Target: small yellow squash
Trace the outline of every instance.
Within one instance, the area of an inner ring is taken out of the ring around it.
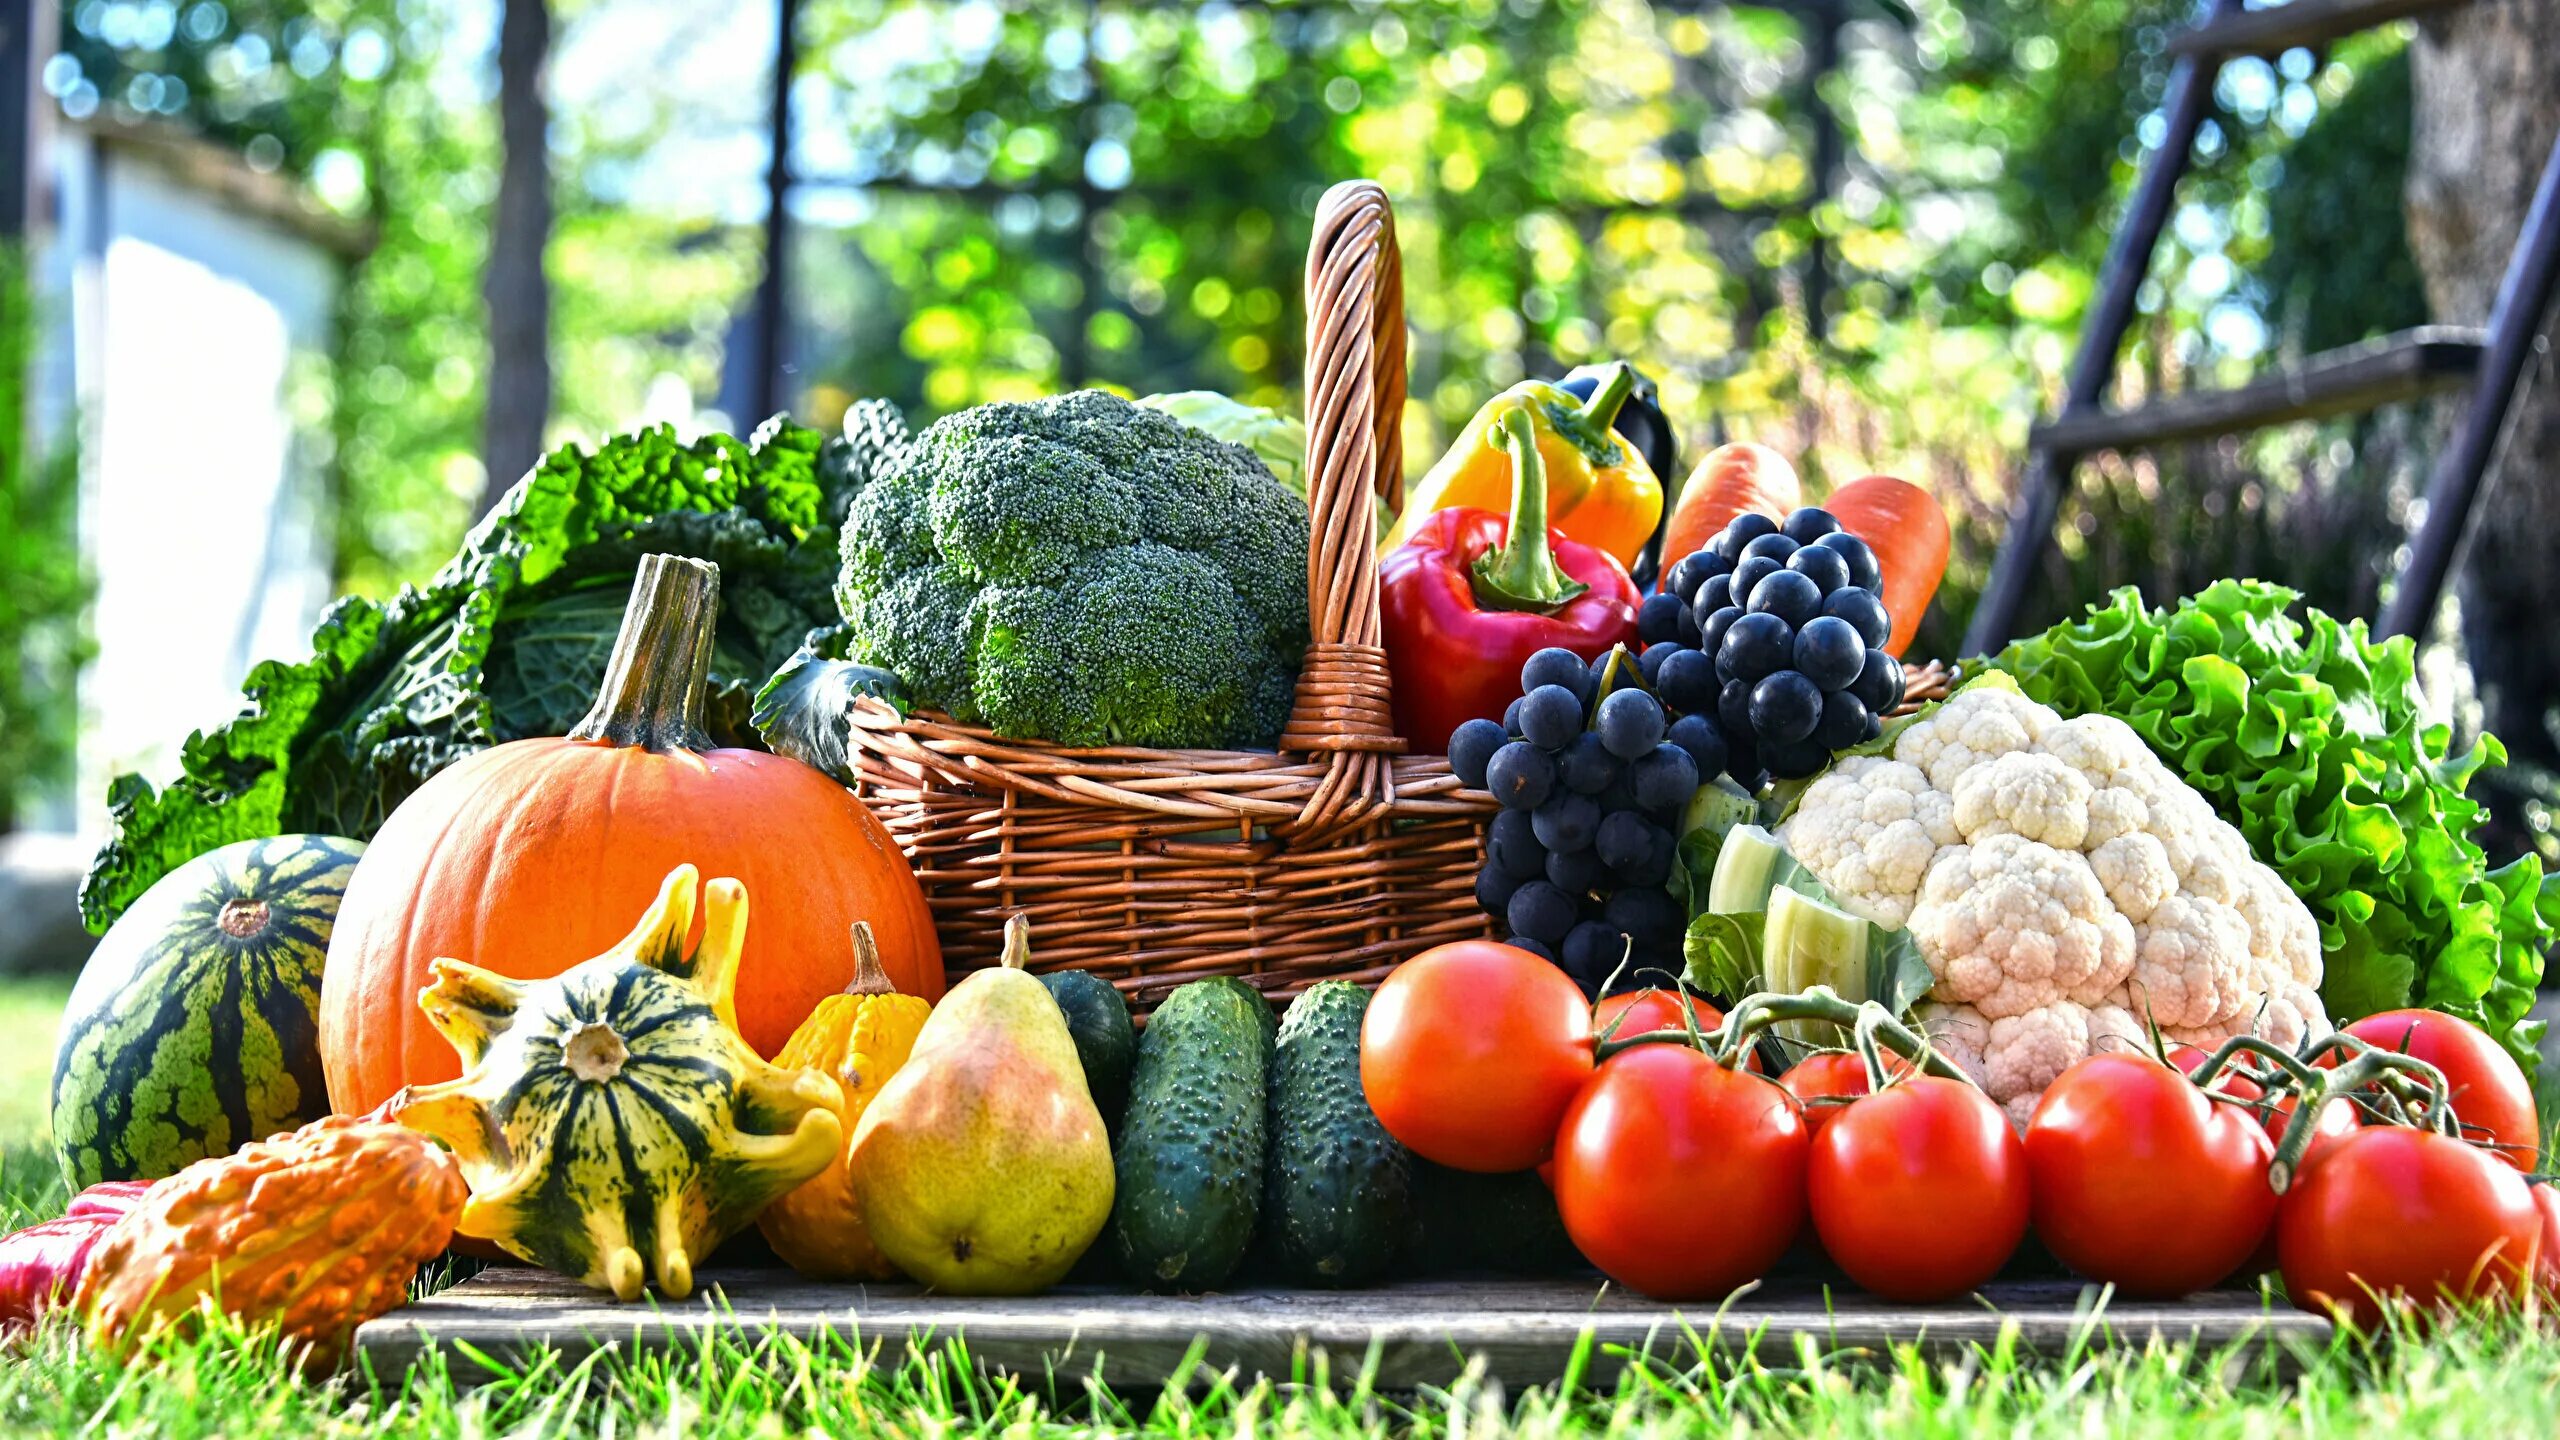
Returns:
[[[869,925],[858,921],[851,927],[857,967],[855,978],[844,992],[825,998],[799,1026],[775,1060],[781,1068],[813,1068],[836,1078],[845,1096],[844,1127],[848,1141],[856,1123],[878,1090],[907,1060],[931,1007],[924,998],[899,993],[885,970]],[[761,1230],[778,1255],[802,1274],[821,1279],[888,1279],[899,1272],[872,1240],[852,1184],[846,1147],[841,1146],[825,1170],[769,1206],[759,1219]]]

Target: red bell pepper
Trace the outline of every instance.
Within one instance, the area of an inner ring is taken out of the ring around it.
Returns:
[[[1393,710],[1398,731],[1418,750],[1442,751],[1455,728],[1472,717],[1498,719],[1520,691],[1520,668],[1539,649],[1560,646],[1590,660],[1621,643],[1634,644],[1639,593],[1622,564],[1605,550],[1569,539],[1542,523],[1514,525],[1520,518],[1547,516],[1546,475],[1528,413],[1515,408],[1497,422],[1513,471],[1510,517],[1467,506],[1436,511],[1381,561],[1382,631],[1392,673]]]

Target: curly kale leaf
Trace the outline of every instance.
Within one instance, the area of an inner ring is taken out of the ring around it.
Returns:
[[[812,629],[830,622],[841,467],[820,474],[818,433],[771,421],[749,443],[724,435],[683,443],[668,426],[551,453],[511,491],[432,580],[383,600],[341,599],[322,618],[307,660],[262,662],[246,677],[244,712],[229,725],[187,739],[179,776],[159,790],[132,774],[116,779],[108,794],[115,828],[84,883],[80,903],[90,928],[102,929],[159,877],[194,856],[232,841],[300,831],[371,838],[393,807],[436,771],[494,742],[566,732],[592,703],[640,555],[664,552],[715,561],[722,569],[722,599],[707,720],[721,744],[755,744],[749,713],[754,690]]]

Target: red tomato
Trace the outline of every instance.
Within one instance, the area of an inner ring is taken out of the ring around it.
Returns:
[[[1864,1060],[1852,1051],[1817,1051],[1801,1057],[1784,1072],[1779,1082],[1802,1103],[1810,1134],[1818,1136],[1844,1108],[1837,1100],[1870,1094],[1870,1085]],[[1902,1074],[1911,1067],[1904,1057],[1889,1053],[1883,1058],[1888,1077]]]
[[[1764,1274],[1794,1239],[1805,1219],[1806,1132],[1797,1105],[1783,1089],[1762,1077],[1725,1068],[1686,1045],[1654,1044],[1631,1048],[1604,1061],[1568,1111],[1558,1138],[1553,1188],[1567,1232],[1583,1255],[1611,1278],[1656,1299],[1717,1299]]]
[[[1812,1220],[1826,1250],[1857,1285],[1885,1299],[1923,1304],[1965,1294],[1997,1273],[2025,1235],[2029,1221],[2030,1186],[2024,1149],[2001,1109],[1971,1084],[1923,1074],[1908,1076],[1836,1110],[1812,1140],[1807,1182]]]
[[[1627,1017],[1618,1025],[1614,1038],[1622,1039],[1654,1031],[1680,1029],[1683,1025],[1680,1009],[1681,994],[1666,989],[1648,988],[1606,996],[1596,1005],[1593,1024],[1594,1034],[1606,1031],[1621,1016]],[[1685,997],[1700,1032],[1710,1031],[1723,1023],[1724,1013],[1711,1002],[1693,995]]]
[[[2431,1132],[2397,1125],[2366,1127],[2329,1145],[2318,1164],[2308,1167],[2281,1201],[2277,1222],[2279,1255],[2287,1292],[2298,1307],[2361,1327],[2372,1327],[2390,1307],[2522,1297],[2547,1220],[2524,1177],[2486,1150]]]
[[[2533,1186],[2533,1196],[2541,1221],[2536,1270],[2536,1283],[2547,1305],[2560,1304],[2560,1188],[2544,1183]]]
[[[1592,1073],[1591,1012],[1579,988],[1556,967],[1523,950],[1485,940],[1440,945],[1403,963],[1380,985],[1367,1010],[1361,1038],[1361,1079],[1370,1107],[1390,1134],[1424,1159],[1462,1170],[1497,1173],[1533,1168],[1548,1156],[1566,1108]]]
[[[2468,1139],[2489,1145],[2519,1171],[2532,1172],[2538,1159],[2540,1131],[2529,1083],[2515,1059],[2479,1028],[2458,1017],[2420,1009],[2402,1009],[2365,1017],[2345,1027],[2345,1032],[2383,1049],[2406,1053],[2437,1067],[2445,1077],[2453,1111]]]
[[[2278,1202],[2266,1176],[2274,1145],[2249,1113],[2211,1100],[2178,1071],[2148,1056],[2109,1052],[2075,1062],[2044,1091],[2025,1132],[2035,1230],[2059,1259],[2079,1273],[2137,1298],[2174,1298],[2214,1284],[2237,1270],[2267,1233]]]
[[[1603,997],[1594,1009],[1593,1035],[1608,1033],[1612,1022],[1625,1015],[1611,1038],[1623,1039],[1652,1032],[1685,1028],[1679,1010],[1680,993],[1655,987]],[[1726,1017],[1721,1009],[1704,998],[1688,994],[1686,1000],[1701,1034],[1722,1025]],[[1757,1073],[1762,1069],[1756,1049],[1745,1051],[1745,1068]]]

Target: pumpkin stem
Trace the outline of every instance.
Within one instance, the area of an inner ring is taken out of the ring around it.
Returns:
[[[657,751],[713,749],[703,725],[707,681],[718,610],[720,573],[716,564],[679,556],[653,554],[642,557],[595,705],[567,738]]]
[[[1001,966],[1010,969],[1027,969],[1031,956],[1029,938],[1029,924],[1026,916],[1018,913],[1008,917],[1004,924]]]
[[[874,934],[867,922],[855,921],[851,927],[851,938],[856,961],[856,972],[851,982],[842,993],[853,996],[880,996],[900,993],[884,967]]]

